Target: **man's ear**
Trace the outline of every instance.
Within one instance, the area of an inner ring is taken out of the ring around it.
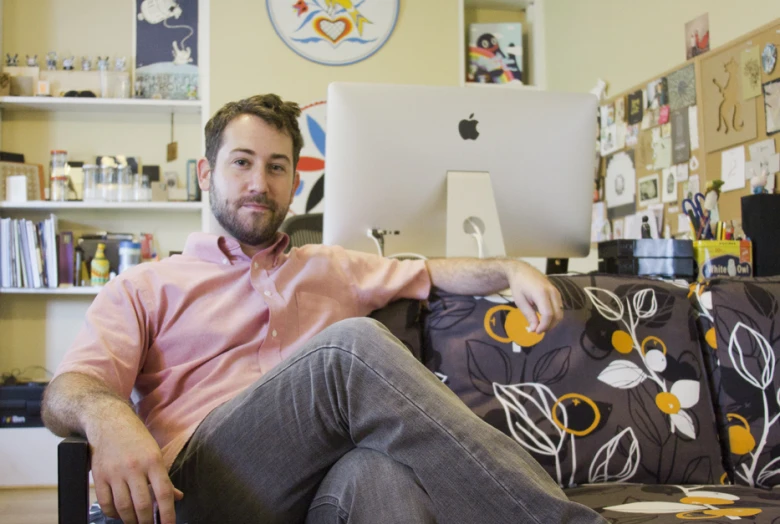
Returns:
[[[199,186],[201,190],[205,192],[209,191],[210,187],[210,181],[212,170],[209,162],[207,158],[202,158],[198,160],[197,169],[197,173]]]

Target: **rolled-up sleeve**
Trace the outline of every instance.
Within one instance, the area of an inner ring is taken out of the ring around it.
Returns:
[[[430,277],[424,260],[401,260],[381,257],[367,253],[345,250],[345,255],[349,261],[348,265],[358,304],[363,308],[365,313],[378,309],[397,299],[406,298],[425,300],[429,296],[431,284]]]
[[[123,275],[109,282],[98,294],[87,311],[85,321],[72,345],[56,370],[55,377],[68,372],[76,372],[88,375],[103,381],[122,398],[129,398],[145,357],[150,338],[148,323],[148,311],[142,297],[142,292],[137,285]]]

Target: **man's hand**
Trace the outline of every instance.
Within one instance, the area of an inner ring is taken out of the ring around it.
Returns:
[[[99,423],[87,432],[92,449],[92,470],[97,498],[104,513],[109,517],[120,518],[126,524],[152,524],[154,520],[154,501],[158,505],[161,524],[175,524],[174,500],[180,500],[184,494],[174,487],[168,475],[159,446],[139,419],[120,417]]]
[[[516,305],[528,321],[531,331],[538,333],[542,333],[556,326],[563,318],[563,307],[560,293],[547,277],[533,267],[521,261],[517,261],[507,265],[507,279]]]

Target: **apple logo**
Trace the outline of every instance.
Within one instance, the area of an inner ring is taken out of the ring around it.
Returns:
[[[465,140],[476,140],[480,134],[477,129],[478,121],[473,119],[474,115],[472,112],[468,119],[461,120],[459,124],[459,132],[461,137]]]

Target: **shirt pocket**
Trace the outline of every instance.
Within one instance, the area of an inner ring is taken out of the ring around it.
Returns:
[[[344,303],[332,297],[315,293],[299,291],[295,293],[298,334],[300,343],[305,342],[329,326],[339,321],[355,316],[353,305]]]

